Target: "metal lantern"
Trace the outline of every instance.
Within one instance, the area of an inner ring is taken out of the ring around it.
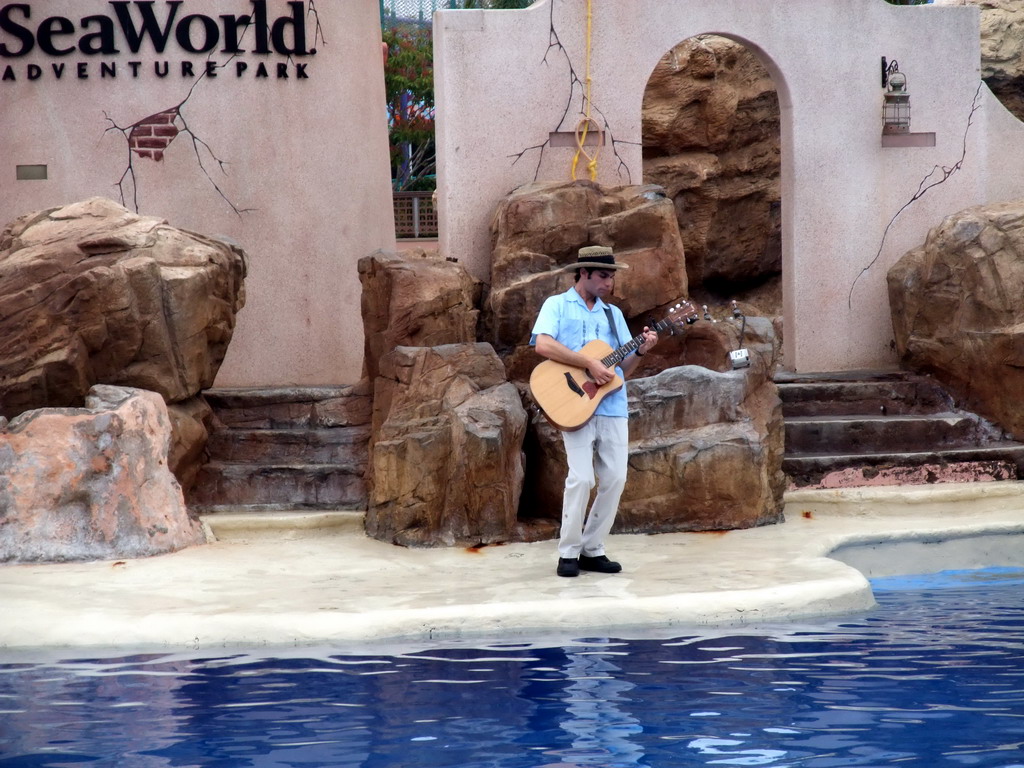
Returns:
[[[887,90],[884,95],[883,112],[883,135],[910,133],[910,108],[909,95],[906,76],[899,71],[897,62],[893,61],[888,70]]]

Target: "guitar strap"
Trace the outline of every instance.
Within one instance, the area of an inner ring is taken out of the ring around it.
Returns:
[[[622,345],[618,336],[616,324],[614,321],[611,308],[606,306],[605,311],[607,318],[616,342],[616,347],[621,347]]]

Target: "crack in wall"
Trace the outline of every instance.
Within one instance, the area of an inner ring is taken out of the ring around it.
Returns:
[[[117,131],[124,136],[127,146],[127,159],[124,171],[116,183],[122,205],[127,206],[126,185],[130,180],[132,209],[139,214],[139,188],[135,162],[136,157],[161,163],[170,144],[180,135],[188,135],[200,171],[237,216],[255,211],[255,208],[243,208],[233,202],[213,177],[204,162],[202,149],[214,161],[223,175],[227,176],[228,162],[217,156],[210,144],[192,130],[182,110],[200,83],[211,74],[211,70],[224,69],[240,54],[235,53],[219,64],[210,57],[207,58],[207,65],[191,85],[185,97],[177,104],[149,115],[127,126],[120,126],[104,111],[104,117],[110,125],[104,132]],[[316,42],[326,43],[314,0],[308,0],[306,16],[314,19],[313,47],[309,53],[316,54]],[[244,26],[238,40],[239,47],[253,26],[251,18]],[[294,63],[292,55],[287,55],[287,63]]]
[[[118,131],[125,137],[128,151],[125,169],[116,184],[122,205],[127,205],[125,184],[130,180],[132,209],[139,213],[138,190],[138,179],[136,175],[135,156],[160,162],[171,143],[180,135],[188,135],[200,170],[220,196],[238,216],[256,209],[241,208],[233,202],[211,175],[204,162],[201,149],[205,150],[226,177],[228,163],[217,156],[210,145],[192,130],[182,110],[201,80],[206,76],[205,71],[193,84],[185,98],[176,105],[147,116],[129,126],[120,126],[104,111],[104,116],[110,125],[105,132]]]
[[[585,115],[588,104],[600,118],[597,122],[601,125],[602,133],[607,137],[614,156],[618,161],[616,173],[621,180],[624,169],[627,183],[632,183],[630,169],[618,151],[618,144],[642,146],[642,142],[632,142],[616,139],[606,116],[593,100],[588,97],[584,81],[577,73],[567,49],[561,41],[554,20],[555,0],[551,0],[549,7],[549,38],[548,45],[541,63],[545,65],[549,65],[548,58],[553,50],[559,52],[565,57],[569,70],[569,93],[561,117],[556,126],[555,131],[563,130],[578,87],[580,91],[581,115]],[[532,181],[538,180],[545,149],[550,146],[550,138],[541,143],[527,147],[520,151],[506,156],[513,158],[513,166],[529,152],[538,150],[538,157]]]
[[[858,274],[851,285],[848,297],[848,308],[852,309],[852,297],[858,281],[865,274],[877,263],[881,256],[887,236],[900,215],[930,190],[946,181],[962,168],[967,152],[967,140],[973,121],[975,113],[980,109],[980,99],[984,83],[981,81],[974,96],[962,139],[962,149],[960,158],[950,167],[936,165],[920,182],[916,191],[907,202],[903,204],[890,220],[886,226],[876,253],[873,259]],[[938,178],[933,178],[938,172]]]

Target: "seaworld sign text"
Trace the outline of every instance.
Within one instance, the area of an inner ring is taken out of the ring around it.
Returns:
[[[32,4],[15,2],[0,6],[0,58],[5,59],[0,81],[37,80],[45,77],[87,79],[90,75],[102,78],[119,76],[117,56],[140,53],[164,56],[176,49],[184,56],[204,55],[208,58],[197,66],[189,59],[131,60],[121,62],[121,75],[135,78],[150,72],[161,78],[173,73],[186,77],[201,75],[216,77],[219,69],[226,69],[237,77],[308,79],[307,65],[293,59],[317,54],[306,29],[308,15],[316,13],[312,6],[307,14],[306,2],[286,2],[287,14],[271,20],[266,0],[250,0],[249,13],[212,16],[184,11],[185,0],[164,0],[158,13],[156,0],[108,0],[109,13],[79,17],[78,21],[62,16],[34,17]],[[59,59],[55,62],[19,64],[10,62],[35,52]],[[86,57],[67,67],[64,56]],[[244,57],[248,53],[262,58],[251,62]],[[268,63],[266,57],[278,57]]]

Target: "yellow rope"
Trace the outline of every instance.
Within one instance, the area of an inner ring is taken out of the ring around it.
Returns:
[[[577,179],[577,168],[581,155],[586,156],[588,160],[587,166],[591,181],[596,181],[597,173],[597,161],[601,145],[600,134],[595,145],[595,149],[592,155],[585,149],[586,139],[592,124],[599,131],[597,124],[591,119],[591,89],[592,85],[591,68],[592,33],[592,0],[587,0],[586,22],[585,63],[585,109],[584,116],[578,121],[575,131],[577,150],[572,161],[571,172],[572,181]]]

